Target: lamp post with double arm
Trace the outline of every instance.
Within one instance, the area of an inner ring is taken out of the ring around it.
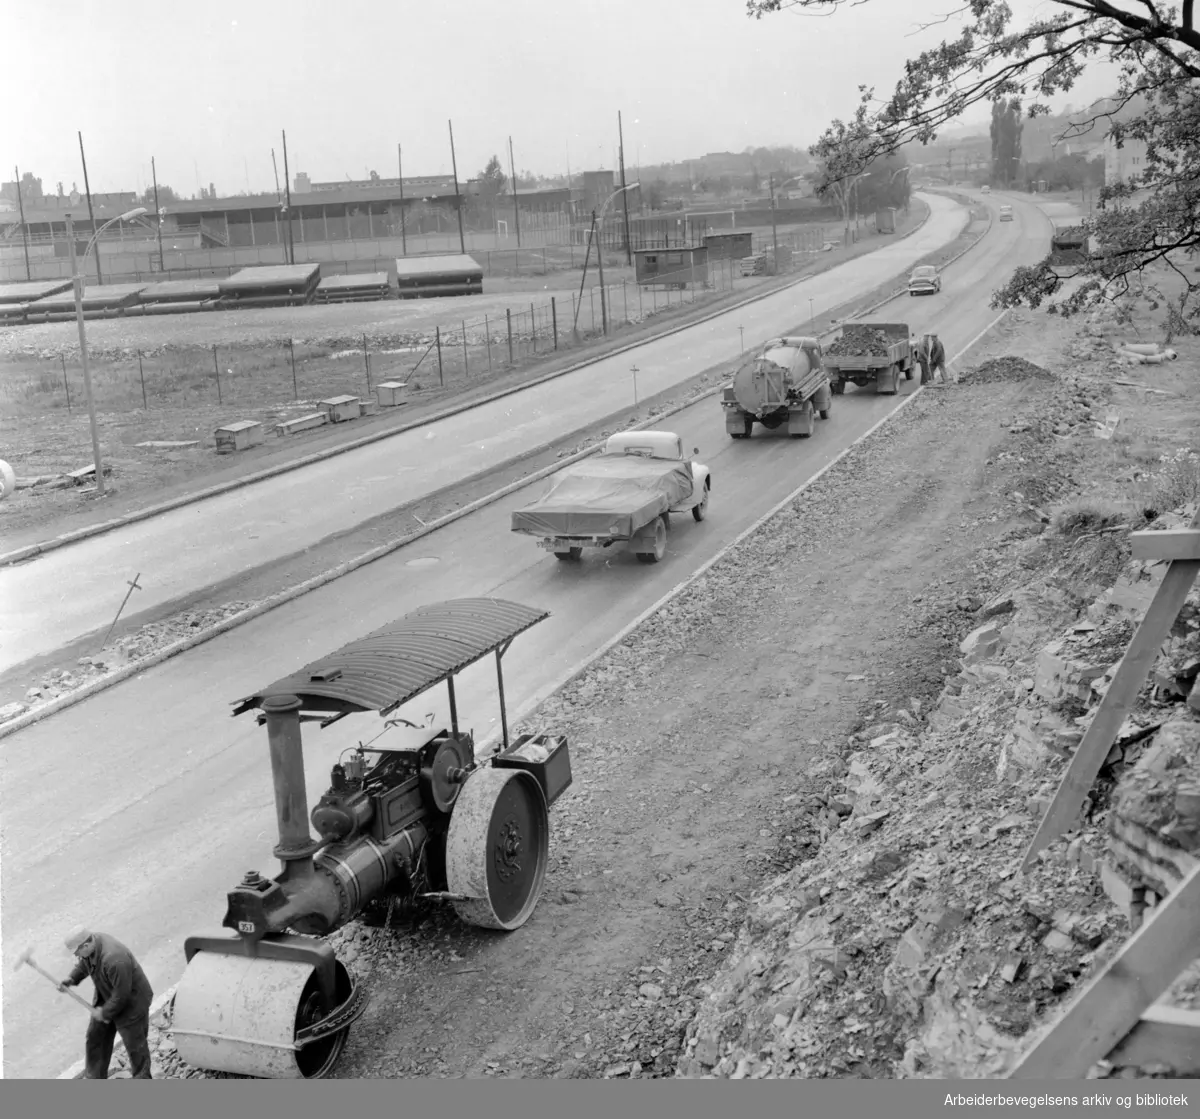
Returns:
[[[640,185],[638,181],[619,188],[610,195],[601,208],[597,221],[597,257],[601,292],[602,314],[602,325],[603,331],[606,335],[608,328],[607,317],[606,292],[604,285],[602,247],[603,221],[609,207],[618,196]]]

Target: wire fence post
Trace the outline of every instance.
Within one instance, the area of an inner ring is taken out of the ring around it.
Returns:
[[[222,404],[222,397],[218,358],[217,346],[213,344],[214,369],[216,378],[216,382],[218,394],[218,403]]]
[[[364,361],[367,391],[369,397],[371,390],[370,361],[370,357],[368,347],[367,337],[364,332],[363,339],[363,343]]]
[[[595,329],[595,300],[594,302],[595,289],[589,289],[589,301],[592,327],[593,333]]]
[[[509,365],[513,364],[513,343],[512,330],[511,309],[506,308],[507,330],[508,351],[509,357]]]
[[[143,402],[144,410],[148,410],[147,397],[144,376],[142,352],[138,349],[139,374],[143,398]]]
[[[467,336],[465,321],[463,319],[461,324],[462,332],[462,345],[464,357],[464,377],[469,379],[469,370]]]
[[[488,363],[489,377],[492,373],[493,369],[492,365],[491,348],[490,325],[489,317],[485,314],[485,335]]]
[[[288,342],[291,367],[293,379],[294,395],[295,399],[299,399],[298,385],[297,378],[294,351],[294,344],[293,339],[289,338]]]
[[[556,300],[553,295],[551,299],[552,325],[553,339],[553,348],[556,352],[558,348],[557,335],[557,325]]]
[[[435,328],[435,339],[437,350],[438,358],[439,380],[439,384],[444,387],[443,363],[442,358],[442,351],[440,335],[440,325]]]
[[[531,320],[531,328],[532,348],[534,353],[536,353],[536,337],[537,333],[536,320],[536,315],[533,302],[530,303]]]
[[[62,364],[64,379],[64,383],[68,413],[71,414],[71,408],[69,388],[69,382],[65,362],[65,355],[59,354]]]
[[[578,319],[578,312],[575,295],[571,292],[573,321],[573,333],[576,343],[579,339],[577,323]]]

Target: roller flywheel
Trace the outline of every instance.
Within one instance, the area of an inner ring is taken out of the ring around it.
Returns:
[[[549,811],[539,782],[525,771],[487,767],[474,771],[462,787],[450,819],[446,851],[447,882],[450,893],[466,897],[452,902],[461,920],[480,927],[513,930],[526,923],[536,906],[545,880],[549,847]]]
[[[323,1018],[318,978],[311,964],[201,951],[192,958],[175,992],[171,1031],[179,1057],[193,1067],[265,1079],[321,1078],[330,1071],[345,1048],[349,1027],[299,1048],[296,1043],[298,1033]],[[341,962],[335,964],[339,1004],[350,996],[351,980]]]

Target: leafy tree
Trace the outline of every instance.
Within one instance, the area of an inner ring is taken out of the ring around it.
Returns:
[[[1007,187],[1017,180],[1021,156],[1021,142],[1022,124],[1020,102],[1015,98],[996,100],[992,105],[991,135],[992,153],[992,173],[994,181]]]
[[[489,206],[495,203],[500,197],[506,193],[507,177],[503,171],[498,156],[493,155],[482,172],[478,176],[480,187],[478,196],[481,202]]]
[[[180,200],[180,196],[168,185],[160,183],[158,187],[158,201],[161,208]],[[139,200],[143,205],[153,208],[155,200],[154,188],[151,186],[146,188]]]
[[[973,105],[1021,99],[1030,118],[1049,114],[1046,98],[1071,90],[1087,65],[1101,59],[1114,63],[1119,72],[1117,95],[1092,116],[1069,127],[1065,135],[1079,135],[1105,120],[1118,147],[1131,138],[1148,145],[1144,171],[1133,181],[1104,187],[1101,212],[1084,223],[1096,251],[1083,268],[1085,280],[1061,306],[1066,313],[1121,292],[1148,266],[1160,261],[1183,275],[1186,287],[1176,318],[1197,286],[1178,265],[1173,254],[1200,249],[1200,34],[1195,21],[1195,0],[1183,0],[1179,8],[1146,0],[1045,0],[1035,17],[1023,24],[1004,0],[967,0],[954,14],[962,25],[957,35],[907,61],[904,74],[887,101],[875,102],[873,90],[862,86],[852,153],[826,165],[826,180],[843,180],[874,158],[914,140],[928,144],[941,128]],[[1049,258],[1033,268],[1021,268],[993,298],[993,306],[1038,305],[1062,287]],[[788,8],[831,14],[848,1],[857,5],[871,0],[745,0],[749,16],[756,18]],[[836,150],[848,127],[836,120],[816,147],[824,151]],[[1134,116],[1122,120],[1117,114],[1136,106]]]

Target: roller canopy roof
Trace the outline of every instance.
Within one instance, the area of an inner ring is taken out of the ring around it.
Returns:
[[[384,715],[511,641],[515,637],[547,617],[550,612],[495,598],[467,598],[426,605],[279,680],[264,689],[234,703],[234,716],[261,706],[270,697],[295,696],[308,711],[348,712],[377,710]]]

